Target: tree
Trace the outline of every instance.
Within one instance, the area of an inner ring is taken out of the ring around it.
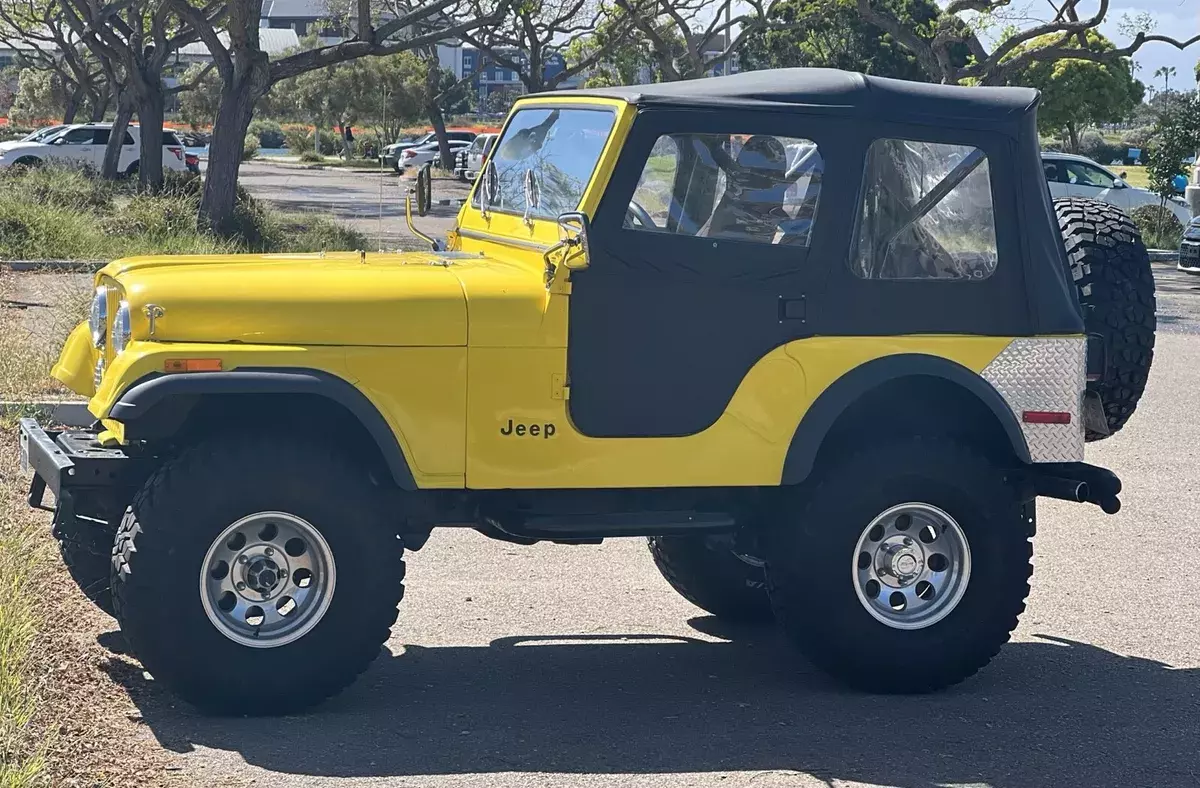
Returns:
[[[74,122],[81,109],[87,109],[93,121],[101,120],[112,100],[113,84],[107,78],[106,65],[82,45],[62,16],[58,0],[0,0],[0,44],[19,49],[22,67],[50,73],[63,94],[60,111],[52,115],[66,123]]]
[[[0,116],[7,115],[12,105],[15,98],[19,83],[19,73],[15,68],[0,68]]]
[[[1023,67],[1009,76],[1009,83],[1038,88],[1043,94],[1038,116],[1039,129],[1045,134],[1057,134],[1065,131],[1070,151],[1078,153],[1081,128],[1087,125],[1118,122],[1127,119],[1142,99],[1144,87],[1133,78],[1129,58],[1102,61],[1079,59],[1068,55],[1057,61],[1034,60],[1025,62]],[[1096,31],[1088,31],[1084,34],[1088,52],[1103,52],[1115,49],[1114,45]],[[1012,51],[1010,56],[1017,59],[1028,47],[1045,47],[1046,41],[1034,39]],[[1066,47],[1068,52],[1080,49],[1078,40],[1074,38]]]
[[[585,87],[596,87],[635,84],[646,81],[655,82],[664,81],[665,77],[658,66],[652,42],[636,25],[629,29],[612,17],[606,17],[592,34],[579,38],[572,42],[565,52],[567,63],[573,64],[585,61],[598,49],[603,49],[607,54],[586,71]],[[684,42],[674,32],[670,24],[658,23],[656,33],[658,39],[668,43],[671,58],[677,57],[685,48]]]
[[[1160,43],[1184,49],[1200,41],[1200,33],[1187,38],[1177,38],[1155,33],[1153,19],[1146,14],[1126,15],[1121,21],[1122,31],[1130,36],[1131,42],[1123,47],[1096,51],[1084,45],[1087,32],[1095,30],[1108,19],[1110,0],[1096,0],[1094,13],[1086,17],[1080,15],[1080,6],[1094,7],[1083,0],[1047,0],[1053,13],[1048,20],[1020,28],[1013,27],[1004,29],[990,48],[983,43],[997,27],[1012,21],[1011,0],[948,0],[934,24],[932,36],[924,36],[912,29],[881,0],[855,0],[856,8],[863,19],[891,36],[912,52],[932,81],[954,84],[968,81],[988,85],[1008,84],[1013,73],[1019,73],[1034,61],[1055,61],[1067,58],[1112,62],[1128,57],[1148,43]],[[971,58],[962,66],[956,63],[952,53],[958,46],[966,46]]]
[[[629,15],[635,27],[646,38],[660,78],[667,81],[702,77],[722,63],[730,63],[746,41],[762,31],[784,0],[722,0],[714,4],[711,0],[612,0]],[[824,0],[831,8],[840,0]]]
[[[819,0],[786,0],[773,8],[764,26],[748,38],[741,56],[744,66],[751,68],[773,68],[799,66],[836,68],[884,76],[927,82],[931,78],[912,52],[901,45],[892,35],[884,33],[865,21],[856,9],[855,0],[839,0],[832,4]],[[926,39],[932,38],[940,10],[933,0],[881,0],[882,4],[916,34]],[[955,65],[964,66],[970,56],[966,46],[961,44],[950,52]]]
[[[1187,175],[1184,160],[1194,155],[1200,147],[1200,92],[1192,92],[1179,100],[1161,117],[1155,127],[1148,153],[1147,168],[1151,190],[1165,199],[1175,193],[1173,181],[1179,175]]]
[[[1157,69],[1154,73],[1154,77],[1162,77],[1164,81],[1163,93],[1170,91],[1169,82],[1170,78],[1176,75],[1177,72],[1175,67],[1171,66],[1164,66]]]
[[[18,86],[8,115],[14,120],[28,125],[39,121],[63,117],[67,97],[61,79],[55,72],[26,68],[19,71]]]
[[[394,54],[462,35],[481,26],[495,24],[507,9],[508,0],[499,0],[499,5],[489,11],[480,4],[491,0],[430,0],[398,5],[387,21],[375,27],[372,0],[355,0],[355,22],[351,36],[338,43],[300,51],[272,61],[261,48],[259,29],[263,0],[225,0],[220,19],[227,33],[218,33],[218,21],[185,0],[162,0],[193,27],[212,55],[223,86],[209,151],[209,161],[200,208],[201,219],[219,232],[231,231],[243,141],[256,104],[274,85],[289,78],[369,55]]]
[[[488,62],[515,72],[527,92],[551,90],[600,63],[633,27],[633,18],[628,9],[620,10],[595,0],[516,0],[511,11],[498,25],[478,29],[462,36],[463,40],[480,50]],[[610,30],[610,35],[580,58],[569,58],[568,54],[577,40],[592,36],[593,31],[606,27]],[[551,64],[561,64],[561,68],[550,69]]]
[[[118,96],[118,113],[106,155],[106,164],[118,151],[130,111],[136,108],[139,125],[140,144],[138,162],[139,179],[143,188],[156,189],[163,183],[162,135],[166,95],[188,89],[187,83],[168,89],[163,82],[163,72],[173,54],[181,47],[197,39],[197,32],[160,0],[114,0],[105,4],[95,0],[59,0],[63,17],[76,37],[86,45],[96,57],[110,64],[114,79],[119,68],[122,95]],[[223,10],[216,0],[212,0],[205,7],[192,9],[195,17],[213,22],[223,17]]]
[[[181,77],[181,81],[194,84],[194,88],[185,92],[180,96],[180,115],[194,130],[204,126],[211,126],[215,119],[220,97],[220,83],[215,71],[202,64],[191,64]]]

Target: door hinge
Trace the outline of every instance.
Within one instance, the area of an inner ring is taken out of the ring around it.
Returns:
[[[570,388],[568,383],[566,374],[562,373],[553,373],[551,377],[551,398],[557,400],[569,400],[570,396]]]

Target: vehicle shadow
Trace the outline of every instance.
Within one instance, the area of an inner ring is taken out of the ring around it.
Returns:
[[[833,685],[800,660],[768,630],[740,631],[731,642],[714,642],[669,636],[571,636],[503,638],[485,647],[407,647],[399,654],[384,653],[354,687],[308,714],[274,720],[203,717],[143,679],[140,669],[115,656],[109,671],[127,686],[160,744],[179,753],[200,746],[238,752],[249,764],[284,773],[331,777],[371,777],[508,772],[642,774],[782,770],[802,772],[824,780],[852,780],[906,787],[983,782],[992,785],[1196,785],[1200,768],[1194,764],[1200,720],[1200,671],[1115,654],[1087,644],[1048,638],[1008,645],[989,668],[957,688],[926,696],[889,697],[860,694]],[[700,619],[696,628],[719,632],[711,619]]]

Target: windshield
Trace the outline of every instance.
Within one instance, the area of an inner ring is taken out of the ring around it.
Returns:
[[[486,192],[486,208],[503,212],[525,214],[535,218],[556,219],[560,214],[576,210],[595,169],[615,120],[614,111],[598,108],[529,108],[516,112],[492,153],[486,177],[477,190],[474,204],[478,207]],[[527,187],[532,199],[527,203]]]
[[[67,127],[61,125],[37,130],[26,136],[22,141],[33,142],[45,142],[52,136],[56,135]]]

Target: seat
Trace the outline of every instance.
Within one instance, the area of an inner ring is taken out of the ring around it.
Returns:
[[[781,222],[789,218],[783,208],[787,187],[787,154],[783,143],[770,135],[754,135],[747,140],[726,172],[726,187],[709,221],[704,235],[708,237],[752,241],[769,244],[774,242]]]

